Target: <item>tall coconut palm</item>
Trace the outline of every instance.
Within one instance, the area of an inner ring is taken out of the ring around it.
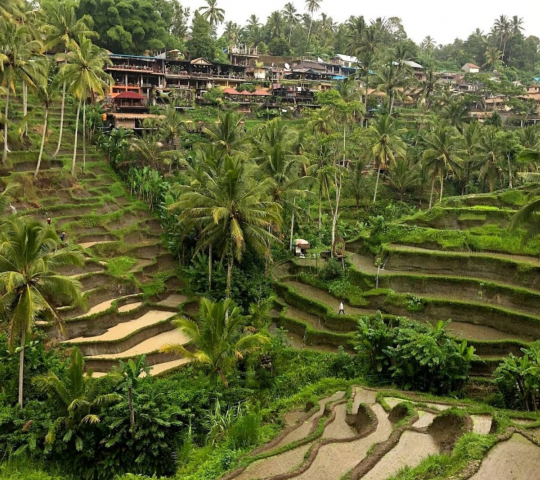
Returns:
[[[225,28],[223,35],[227,43],[227,46],[229,50],[237,44],[240,31],[239,25],[231,21],[226,23]]]
[[[40,148],[36,169],[33,177],[37,179],[43,155],[45,142],[48,135],[48,129],[49,111],[54,101],[59,96],[58,83],[58,78],[53,69],[52,63],[49,59],[45,59],[39,63],[37,68],[38,74],[35,78],[36,89],[37,97],[44,110],[44,118],[43,129]]]
[[[307,10],[310,14],[310,21],[307,40],[309,44],[313,23],[313,20],[314,12],[318,11],[320,8],[322,1],[323,0],[305,0],[305,5]]]
[[[250,333],[249,329],[245,329],[245,320],[241,313],[240,308],[235,306],[230,298],[215,303],[205,297],[200,300],[199,321],[184,319],[173,322],[196,348],[192,351],[187,349],[182,345],[168,345],[162,348],[161,351],[181,355],[208,367],[212,376],[221,378],[224,385],[228,386],[227,376],[238,360],[242,359],[246,354],[258,349],[263,345],[269,343],[269,338],[261,333]]]
[[[23,403],[24,365],[24,354],[27,337],[32,331],[37,317],[57,323],[62,331],[63,323],[56,309],[57,303],[72,304],[80,299],[80,283],[72,278],[57,273],[58,268],[65,265],[84,265],[84,259],[81,253],[60,248],[57,236],[53,229],[45,227],[34,219],[9,219],[3,226],[0,248],[0,315],[8,320],[8,343],[10,350],[14,350],[18,342],[20,346],[19,387],[19,403],[22,409]]]
[[[487,183],[489,187],[489,191],[493,193],[497,180],[502,176],[502,170],[500,163],[502,160],[501,141],[496,128],[494,127],[486,127],[482,134],[478,146],[478,163],[480,167],[479,174],[480,179]]]
[[[370,126],[366,132],[366,140],[369,147],[369,151],[368,156],[373,163],[377,173],[373,202],[376,203],[381,168],[386,169],[390,163],[395,162],[398,157],[405,157],[406,153],[406,145],[400,136],[404,131],[398,128],[393,118],[389,115],[381,115],[377,117],[375,122]]]
[[[101,408],[121,401],[122,397],[116,393],[108,393],[102,394],[100,386],[107,384],[112,388],[116,379],[115,377],[106,377],[102,379],[93,378],[91,372],[85,373],[84,369],[85,365],[84,357],[80,350],[76,348],[71,353],[70,362],[66,372],[60,377],[51,371],[46,375],[36,377],[33,381],[39,390],[48,395],[58,409],[58,416],[50,427],[45,439],[46,444],[54,443],[58,434],[62,432],[64,441],[73,440],[78,451],[83,448],[82,428],[87,424],[96,424],[100,422],[98,414]]]
[[[283,19],[282,15],[280,11],[276,10],[276,11],[271,12],[267,20],[266,28],[271,38],[278,38],[282,36],[283,30]]]
[[[48,48],[61,48],[66,54],[68,50],[68,45],[73,45],[81,35],[87,38],[94,38],[98,37],[97,33],[91,30],[89,25],[92,21],[91,17],[85,15],[78,19],[75,9],[75,4],[69,1],[65,0],[61,1],[43,2],[42,14],[44,14],[45,32],[47,36],[46,44]],[[60,150],[62,143],[64,122],[66,94],[67,92],[65,80],[62,86],[62,94],[60,118],[59,132],[59,136],[56,149],[53,156],[57,156]]]
[[[499,37],[499,48],[502,53],[502,59],[504,59],[506,48],[507,43],[511,35],[512,31],[512,25],[510,21],[506,15],[502,15],[497,19],[495,20],[494,27],[495,31]]]
[[[454,173],[460,170],[462,161],[459,155],[459,134],[454,128],[441,124],[435,127],[432,131],[428,132],[425,138],[426,149],[423,154],[423,162],[431,170],[431,189],[429,207],[431,209],[433,201],[433,197],[436,179],[439,178],[440,190],[440,194],[439,201],[442,201],[444,190],[444,177],[449,173]]]
[[[213,28],[216,28],[219,24],[223,23],[225,16],[225,10],[217,6],[217,0],[205,0],[207,5],[198,9],[202,14],[203,18],[208,21]]]
[[[203,131],[222,153],[228,155],[244,154],[249,147],[248,140],[242,127],[240,117],[233,112],[229,111],[227,113],[220,115],[218,121],[203,130]]]
[[[77,138],[81,108],[83,108],[83,171],[85,164],[85,106],[88,97],[93,97],[96,95],[103,95],[107,82],[112,82],[112,77],[104,72],[104,66],[111,63],[107,52],[93,44],[87,37],[81,36],[79,39],[79,45],[68,44],[68,53],[61,58],[65,61],[60,70],[61,79],[70,85],[70,91],[78,101],[75,134],[73,157],[72,161],[71,174],[75,175],[77,148]]]
[[[38,54],[42,47],[40,42],[31,38],[29,26],[21,25],[15,22],[11,22],[4,19],[0,19],[0,85],[6,87],[5,105],[4,110],[4,146],[2,160],[3,164],[6,164],[9,150],[8,143],[9,110],[10,102],[10,93],[15,93],[16,85],[18,81],[24,82],[28,85],[33,86],[33,66],[32,59]]]
[[[392,115],[394,104],[396,99],[402,96],[403,89],[408,86],[411,80],[410,72],[404,68],[400,68],[400,64],[396,64],[393,62],[388,63],[390,64],[385,65],[376,72],[380,83],[377,87],[378,90],[386,93],[388,101],[389,114]]]
[[[406,192],[412,189],[418,184],[418,170],[417,165],[412,163],[408,158],[398,158],[395,163],[391,165],[387,182],[389,187],[399,195],[399,200],[402,201]]]
[[[176,202],[170,206],[170,209],[179,213],[179,222],[195,223],[201,228],[198,244],[198,250],[205,250],[211,245],[217,248],[228,261],[226,296],[230,296],[232,281],[233,266],[235,261],[241,261],[245,249],[248,244],[260,255],[269,256],[269,244],[279,241],[276,236],[281,226],[280,206],[268,196],[274,184],[269,177],[259,182],[255,181],[256,165],[238,158],[226,156],[217,169],[211,168],[201,173],[198,181],[190,185],[178,186],[178,197]]]
[[[298,25],[301,17],[296,8],[290,1],[283,7],[282,14],[284,19],[288,26],[289,33],[288,40],[289,46],[291,42],[291,38],[294,27]]]

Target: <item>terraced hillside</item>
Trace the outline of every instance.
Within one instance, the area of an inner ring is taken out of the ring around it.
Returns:
[[[540,465],[540,421],[533,415],[523,415],[519,418],[506,418],[494,410],[488,411],[472,404],[434,402],[420,396],[405,396],[398,392],[377,390],[356,386],[348,392],[341,391],[320,400],[318,406],[306,405],[306,409],[287,412],[284,417],[286,428],[278,437],[245,457],[240,466],[221,480],[291,479],[314,480],[335,480],[346,479],[383,480],[392,477],[406,467],[415,468],[430,456],[451,455],[450,459],[432,473],[439,478],[457,478],[478,480],[492,478],[523,480],[533,479]],[[463,444],[477,447],[464,452]],[[453,448],[459,441],[462,448]]]
[[[302,274],[316,270],[316,261],[298,258],[276,270],[277,290],[282,301],[277,321],[301,337],[297,343],[333,346],[346,345],[355,326],[355,317],[359,315],[373,315],[377,309],[388,315],[404,316],[421,321],[434,323],[440,320],[452,319],[451,332],[457,339],[468,339],[483,360],[474,364],[474,372],[479,375],[490,374],[503,356],[513,353],[519,355],[523,347],[540,338],[540,259],[532,255],[537,249],[537,241],[522,246],[520,232],[510,232],[508,228],[512,216],[527,199],[527,190],[517,190],[500,194],[471,196],[447,200],[443,206],[388,225],[381,250],[376,256],[370,253],[369,237],[348,244],[349,277],[354,289],[340,297],[348,303],[347,316],[336,316],[340,298],[331,295],[324,283],[314,283],[312,276]]]
[[[178,263],[163,245],[161,228],[143,203],[131,198],[113,171],[93,149],[87,154],[85,174],[81,172],[80,154],[77,179],[69,174],[74,136],[70,127],[74,121],[73,115],[67,114],[68,127],[65,133],[65,142],[58,157],[51,158],[58,136],[54,129],[50,132],[41,171],[36,182],[32,177],[38,154],[38,150],[28,150],[16,142],[12,142],[8,165],[0,173],[1,184],[19,184],[14,205],[19,215],[30,215],[44,222],[49,216],[58,234],[64,231],[70,244],[77,244],[84,252],[86,263],[84,268],[66,268],[62,273],[76,277],[82,284],[84,303],[78,306],[66,306],[58,308],[66,324],[67,339],[54,327],[46,324],[41,325],[51,338],[80,348],[85,355],[87,368],[102,376],[121,360],[145,354],[154,375],[184,365],[186,360],[158,352],[161,346],[172,343],[186,343],[186,338],[170,323],[186,300],[181,293],[181,285],[176,275]],[[53,107],[52,117],[59,116],[59,107]],[[19,105],[14,104],[12,108],[16,115]],[[41,113],[36,111],[36,123]],[[30,137],[38,133],[30,131]]]

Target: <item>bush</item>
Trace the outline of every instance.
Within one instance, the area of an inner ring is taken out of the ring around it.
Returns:
[[[229,443],[232,449],[241,449],[250,447],[256,444],[259,439],[259,431],[261,419],[259,415],[255,413],[248,413],[238,417],[237,421],[231,427],[228,435]]]
[[[323,269],[321,271],[320,275],[322,279],[327,280],[334,280],[338,279],[342,277],[344,272],[341,262],[333,258],[330,258]]]

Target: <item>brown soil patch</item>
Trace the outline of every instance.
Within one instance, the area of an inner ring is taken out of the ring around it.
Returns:
[[[452,322],[448,328],[448,332],[455,337],[462,339],[471,339],[491,341],[514,339],[522,341],[529,342],[532,338],[525,335],[518,335],[504,332],[488,326],[476,325],[471,323],[459,322]]]
[[[188,364],[190,360],[186,358],[181,358],[183,359],[175,360],[171,361],[157,364],[151,367],[150,375],[156,376],[175,369]]]
[[[401,398],[395,397],[385,397],[385,400],[388,405],[392,408],[396,407],[399,404],[404,402],[408,402],[413,403],[409,400],[406,400]]]
[[[351,428],[347,422],[347,403],[342,403],[334,408],[335,413],[335,417],[334,421],[329,424],[324,431],[322,437],[324,439],[344,439],[354,437],[358,433],[355,429]]]
[[[110,359],[134,357],[139,355],[152,353],[159,350],[166,345],[178,344],[185,345],[189,340],[181,331],[176,329],[159,334],[149,339],[145,340],[133,347],[123,352],[118,353],[93,356],[89,356],[88,358]]]
[[[473,423],[473,432],[486,435],[490,433],[492,425],[492,416],[475,415],[471,415],[471,419]]]
[[[427,431],[436,441],[440,447],[441,451],[448,453],[452,451],[454,445],[458,438],[469,430],[471,425],[468,422],[468,417],[455,415],[450,413],[435,418]]]
[[[361,403],[369,405],[376,403],[376,398],[377,392],[372,390],[368,390],[364,388],[360,387],[355,387],[353,404],[352,409],[353,414],[358,411],[358,408]]]
[[[406,418],[407,414],[408,414],[408,410],[405,406],[400,404],[400,405],[395,406],[390,413],[389,418],[390,422],[395,423],[393,424],[397,423],[405,418]]]
[[[118,310],[119,313],[127,312],[137,308],[143,304],[143,302],[136,302],[134,303],[130,303],[119,307]]]
[[[255,480],[272,477],[293,471],[301,465],[307,452],[312,445],[312,442],[279,455],[255,462],[247,467],[239,476],[235,477],[235,480]]]
[[[111,243],[116,240],[106,240],[102,241],[92,241],[88,242],[78,243],[81,248],[85,249],[90,248],[96,245],[101,244],[107,243]]]
[[[305,311],[295,307],[291,305],[287,305],[286,317],[289,317],[305,321],[309,324],[314,328],[318,330],[329,330],[324,324],[322,319]]]
[[[413,467],[430,455],[434,455],[439,453],[439,449],[437,443],[434,438],[429,435],[410,431],[405,431],[402,435],[397,445],[380,460],[363,478],[363,480],[384,480],[390,477],[406,466]]]
[[[392,425],[388,419],[387,414],[379,404],[375,404],[372,408],[378,421],[378,428],[370,435],[350,442],[338,443],[331,443],[324,445],[320,448],[314,461],[310,467],[303,473],[297,477],[293,477],[297,480],[338,480],[364,458],[371,446],[375,443],[381,442],[387,439],[392,431]]]
[[[283,419],[286,427],[290,427],[295,425],[305,416],[305,412],[301,410],[295,410],[288,412],[283,415]]]
[[[492,480],[496,479],[505,480],[530,480],[537,479],[540,468],[540,448],[519,434],[515,434],[507,441],[501,442],[491,449],[483,461],[478,472],[469,479],[472,480]]]

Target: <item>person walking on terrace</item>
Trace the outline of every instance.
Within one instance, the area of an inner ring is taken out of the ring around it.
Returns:
[[[344,305],[342,301],[341,301],[339,305],[339,308],[338,315],[343,315],[345,314],[344,309]]]

